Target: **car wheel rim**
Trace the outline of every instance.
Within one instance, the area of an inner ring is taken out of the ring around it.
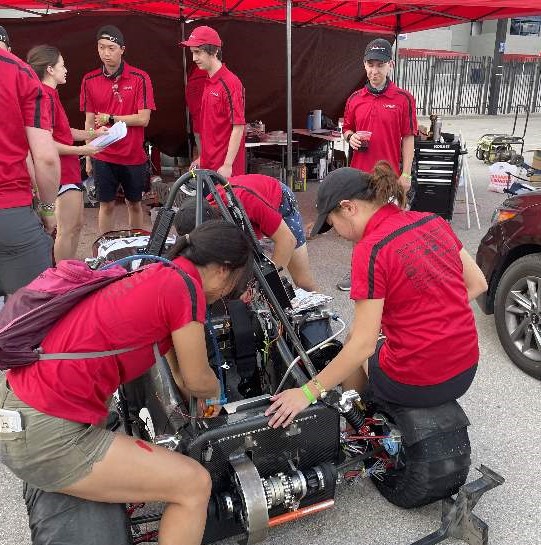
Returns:
[[[524,356],[536,361],[541,361],[541,278],[536,276],[528,276],[520,279],[509,290],[505,303],[505,326],[510,338],[516,347]]]

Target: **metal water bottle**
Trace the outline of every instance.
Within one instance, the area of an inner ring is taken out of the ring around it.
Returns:
[[[312,132],[313,128],[314,117],[312,112],[309,112],[307,118],[307,129]]]
[[[442,118],[441,116],[437,116],[435,121],[434,126],[433,138],[434,142],[440,142],[441,134],[442,122]]]

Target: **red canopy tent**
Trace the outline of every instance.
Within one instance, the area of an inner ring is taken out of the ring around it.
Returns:
[[[118,9],[135,13],[145,13],[182,20],[216,17],[238,17],[261,21],[286,22],[286,6],[291,3],[292,24],[297,27],[314,27],[323,26],[382,34],[396,34],[402,32],[412,32],[478,20],[537,15],[541,14],[541,0],[443,0],[433,2],[422,0],[396,0],[392,2],[381,0],[279,0],[210,0],[201,2],[197,0],[58,0],[4,0],[0,6],[38,14],[35,10],[42,9],[67,10],[81,12]]]
[[[101,14],[118,15],[120,11],[138,14],[148,14],[181,22],[218,17],[265,22],[286,23],[287,105],[287,117],[288,139],[291,143],[292,117],[292,67],[292,49],[291,34],[294,27],[297,36],[299,30],[334,28],[378,35],[393,35],[480,20],[535,15],[541,14],[541,0],[450,0],[439,0],[435,2],[424,0],[397,0],[390,2],[379,0],[211,0],[204,1],[192,0],[57,0],[0,0],[0,8],[13,8],[32,14],[44,15],[36,10],[46,9],[63,10],[73,13],[97,12]],[[288,167],[291,172],[291,144],[288,145]],[[351,40],[357,51],[359,40]],[[241,38],[242,34],[236,32],[235,39]],[[248,41],[244,47],[253,47]],[[341,59],[337,50],[336,59]]]

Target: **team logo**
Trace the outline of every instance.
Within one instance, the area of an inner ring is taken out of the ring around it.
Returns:
[[[210,91],[210,93],[212,96],[219,97],[219,93],[215,91]]]
[[[131,90],[134,88],[131,86],[125,86],[124,85],[123,90]]]
[[[396,105],[394,104],[383,104],[383,107],[389,109],[395,109],[396,107]]]

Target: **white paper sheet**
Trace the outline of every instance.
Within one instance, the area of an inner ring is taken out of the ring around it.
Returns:
[[[118,121],[108,129],[108,133],[97,137],[90,142],[91,145],[97,147],[104,148],[120,140],[126,136],[127,132],[127,127],[124,121]]]

